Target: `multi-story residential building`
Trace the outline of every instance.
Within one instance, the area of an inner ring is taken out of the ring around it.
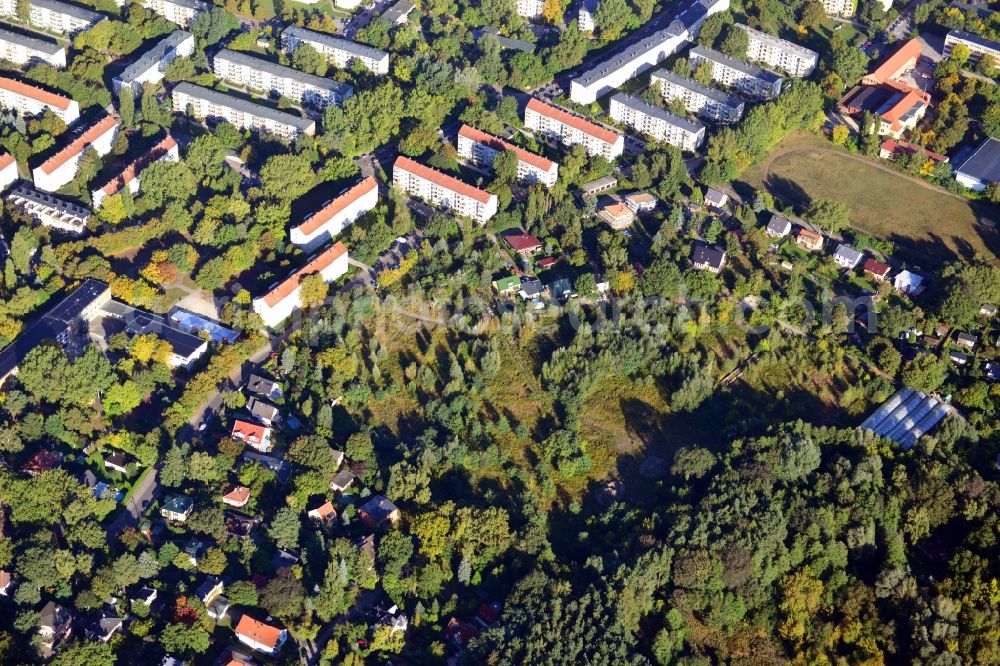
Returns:
[[[819,57],[816,52],[794,43],[771,35],[745,25],[737,24],[747,35],[749,43],[746,57],[752,61],[761,62],[768,66],[782,71],[793,77],[807,77],[814,71]]]
[[[531,98],[525,108],[524,117],[525,127],[566,145],[582,145],[589,155],[600,155],[612,161],[624,153],[624,137],[613,131],[572,114],[560,108],[549,105],[535,98]]]
[[[467,184],[459,180],[404,156],[399,156],[393,165],[393,183],[406,193],[423,199],[435,205],[446,208],[457,214],[471,218],[483,225],[496,214],[498,207],[498,199],[495,195]]]
[[[825,13],[829,16],[842,17],[849,17],[853,15],[856,9],[856,0],[822,0]]]
[[[18,65],[27,65],[39,63],[46,63],[58,69],[66,68],[66,54],[65,49],[55,42],[36,36],[30,36],[0,26],[0,58]]]
[[[293,53],[300,44],[308,44],[314,48],[332,64],[341,68],[347,67],[356,60],[373,73],[382,75],[389,74],[389,53],[339,37],[309,30],[296,26],[290,26],[281,33],[282,48],[289,54]]]
[[[463,124],[459,131],[457,148],[459,155],[468,160],[477,166],[487,168],[492,166],[495,157],[499,152],[512,151],[518,158],[517,176],[520,181],[528,183],[540,183],[548,187],[554,187],[558,177],[558,165],[553,161],[530,152],[520,147],[481,131],[468,125]]]
[[[138,158],[125,167],[122,171],[101,187],[92,191],[92,198],[95,209],[100,208],[105,198],[117,194],[126,189],[133,195],[137,194],[140,188],[140,177],[141,171],[151,164],[160,161],[179,161],[179,155],[178,144],[169,134]]]
[[[173,89],[172,99],[175,112],[190,113],[199,118],[209,118],[225,120],[240,128],[268,132],[288,140],[295,140],[300,134],[315,135],[315,121],[288,113],[186,82],[181,82]]]
[[[143,6],[160,15],[183,28],[187,28],[198,14],[209,9],[209,4],[200,0],[143,0]]]
[[[177,57],[190,56],[194,50],[195,42],[193,34],[182,30],[176,30],[147,51],[113,79],[113,86],[116,92],[120,94],[123,88],[128,87],[135,95],[141,92],[143,84],[150,83],[159,83],[163,78],[166,67]]]
[[[340,233],[365,213],[373,209],[378,203],[378,184],[374,176],[369,176],[342,193],[291,230],[290,235],[291,242],[300,247],[306,252],[311,252],[330,240]]]
[[[78,5],[61,2],[57,0],[29,0],[29,7],[28,24],[52,32],[71,35],[91,27],[106,19],[106,15]],[[0,0],[0,15],[11,17],[16,19],[18,15],[18,0]]]
[[[66,96],[48,91],[35,85],[11,78],[0,76],[0,108],[12,109],[24,116],[32,116],[41,115],[46,111],[50,111],[68,125],[75,121],[80,115],[79,104],[74,100]]]
[[[542,16],[544,4],[544,0],[518,0],[517,7],[518,15],[525,18],[534,19]]]
[[[704,119],[725,123],[731,123],[741,119],[746,103],[738,97],[662,68],[651,74],[650,83],[659,85],[662,97],[669,103],[676,99],[681,99],[686,110]]]
[[[729,8],[729,0],[694,0],[684,6],[667,28],[661,30],[615,54],[608,59],[573,79],[571,83],[570,97],[575,103],[588,104],[656,65],[678,51],[683,44],[696,37],[702,23],[709,15]]]
[[[679,147],[683,150],[694,152],[701,144],[705,136],[705,126],[700,123],[673,115],[661,108],[649,104],[636,97],[617,92],[611,99],[609,112],[612,118],[656,139]]]
[[[270,655],[278,654],[287,638],[287,630],[255,619],[245,613],[241,618],[235,629],[236,638],[242,643],[257,651]]]
[[[285,97],[299,104],[321,109],[329,105],[340,105],[353,94],[353,89],[350,85],[303,72],[244,52],[223,49],[213,58],[213,72],[221,78],[254,89]]]
[[[946,36],[944,47],[944,57],[950,57],[954,45],[961,44],[969,49],[970,55],[968,62],[972,65],[976,65],[984,55],[992,58],[995,63],[1000,64],[1000,43],[992,41],[971,33],[952,29]]]
[[[85,230],[90,214],[89,210],[81,206],[35,189],[24,183],[19,183],[13,187],[6,196],[6,201],[32,217],[41,224],[63,231],[78,234]]]
[[[112,115],[104,114],[95,122],[81,123],[68,133],[69,142],[50,157],[32,170],[35,187],[45,191],[54,192],[72,181],[87,149],[93,148],[99,156],[107,155],[111,150],[118,128],[118,121]]]
[[[411,0],[396,0],[393,4],[388,7],[383,13],[380,18],[388,22],[390,26],[401,25],[406,23],[410,15],[415,8],[415,3]]]
[[[763,101],[774,99],[780,94],[783,81],[781,76],[752,64],[737,59],[697,44],[688,55],[695,69],[704,61],[712,65],[712,80],[731,88],[744,96]]]
[[[301,307],[301,282],[304,277],[314,274],[320,274],[325,282],[330,283],[346,273],[348,269],[348,250],[342,243],[337,242],[313,258],[304,266],[279,283],[266,293],[253,301],[254,311],[260,315],[265,325],[273,329]]]
[[[10,153],[0,153],[0,190],[4,190],[19,178],[18,167],[15,158]],[[2,237],[0,237],[0,248],[2,248]]]
[[[595,15],[599,4],[599,0],[581,0],[577,16],[578,26],[581,31],[586,32],[593,32],[596,28]]]

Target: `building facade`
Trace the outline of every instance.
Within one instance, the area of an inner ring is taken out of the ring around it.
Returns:
[[[498,207],[498,199],[495,195],[467,184],[455,178],[403,156],[399,156],[393,166],[393,183],[409,195],[418,197],[435,205],[446,208],[457,214],[470,218],[483,225],[496,214]]]
[[[745,107],[744,101],[738,97],[688,78],[676,74],[668,70],[658,70],[651,75],[650,83],[659,85],[663,99],[669,103],[678,98],[682,101],[686,110],[704,119],[724,123],[734,123],[742,117]]]
[[[256,131],[265,131],[291,141],[302,134],[315,135],[315,121],[257,104],[210,89],[183,82],[173,88],[172,99],[175,112],[188,113],[203,119],[212,118],[225,120],[240,128]]]
[[[141,171],[150,165],[159,161],[179,161],[178,145],[172,136],[168,135],[147,152],[131,163],[121,172],[100,188],[92,190],[92,199],[95,209],[100,208],[106,197],[112,196],[126,189],[133,195],[139,192]]]
[[[166,67],[177,57],[190,56],[194,50],[195,42],[193,34],[182,30],[177,30],[164,38],[141,56],[113,80],[113,87],[120,96],[122,90],[127,87],[135,94],[141,93],[143,84],[149,83],[154,84],[159,83],[163,78]]]
[[[389,70],[389,53],[339,37],[309,30],[296,26],[285,28],[281,35],[282,48],[290,55],[302,44],[307,44],[313,47],[333,65],[340,68],[346,68],[356,61],[375,74],[386,75]]]
[[[985,39],[975,34],[957,30],[952,30],[946,35],[943,52],[945,58],[950,57],[954,45],[961,44],[969,48],[970,56],[968,62],[972,65],[976,65],[983,56],[992,57],[995,64],[1000,64],[1000,43]]]
[[[18,167],[15,159],[13,155],[4,152],[0,154],[0,190],[4,190],[19,178]]]
[[[260,315],[265,325],[273,329],[301,307],[301,282],[304,277],[314,274],[320,274],[325,282],[330,283],[346,273],[348,269],[348,250],[342,243],[338,242],[312,259],[303,267],[279,283],[267,293],[253,301],[254,311]]]
[[[41,115],[46,111],[50,111],[68,125],[78,119],[80,114],[79,105],[76,101],[66,96],[51,92],[35,85],[11,78],[0,76],[0,107],[16,111],[23,116],[34,116]]]
[[[28,65],[40,63],[48,64],[58,69],[66,68],[66,55],[65,48],[54,42],[39,37],[29,36],[0,27],[0,58],[18,65]]]
[[[618,133],[574,115],[562,109],[547,104],[531,97],[525,109],[524,118],[525,127],[539,133],[548,138],[570,146],[581,144],[589,155],[602,155],[610,161],[624,154],[624,137]]]
[[[34,184],[39,189],[50,192],[54,192],[73,180],[85,153],[89,148],[93,148],[100,157],[106,155],[110,152],[118,130],[118,123],[113,116],[105,114],[95,122],[75,127],[69,134],[70,141],[61,149],[32,170]]]
[[[768,66],[782,71],[793,77],[799,78],[809,76],[814,70],[817,64],[818,56],[816,52],[789,41],[782,39],[744,25],[737,24],[747,35],[749,43],[746,57],[752,61],[761,62]]]
[[[78,5],[61,2],[57,0],[30,0],[28,22],[32,26],[55,33],[72,35],[89,28],[107,18],[106,15]],[[0,0],[0,14],[17,20],[18,14],[18,0]]]
[[[518,15],[525,18],[534,19],[541,17],[543,13],[544,0],[518,0],[517,7]]]
[[[558,165],[554,162],[465,124],[459,129],[457,150],[460,156],[482,168],[490,168],[495,157],[499,152],[512,151],[518,158],[517,176],[520,181],[531,184],[540,183],[550,188],[554,186],[558,178]]]
[[[779,75],[749,63],[738,60],[720,52],[698,45],[691,49],[689,56],[694,68],[707,61],[712,66],[712,80],[728,87],[743,95],[759,101],[773,100],[780,94],[783,80]]]
[[[829,16],[842,17],[850,17],[855,13],[856,7],[856,0],[822,0],[825,13]]]
[[[207,11],[209,7],[208,3],[197,0],[144,0],[143,6],[160,15],[183,28],[189,27],[194,18],[203,11]]]
[[[85,230],[90,214],[89,210],[76,204],[37,190],[26,184],[22,183],[14,186],[6,196],[6,201],[32,217],[41,224],[58,230],[76,234],[80,234]]]
[[[335,198],[290,231],[290,241],[307,252],[311,252],[336,236],[365,213],[373,209],[378,204],[378,184],[374,176],[369,176]]]
[[[329,105],[340,105],[353,94],[353,89],[350,85],[296,70],[244,52],[223,49],[213,58],[213,71],[219,78],[253,89],[285,97],[299,104],[321,109]]]
[[[676,116],[660,108],[649,104],[636,97],[618,93],[611,98],[609,113],[616,121],[627,125],[638,131],[648,135],[659,141],[671,144],[687,151],[694,152],[705,139],[705,126],[700,123]]]

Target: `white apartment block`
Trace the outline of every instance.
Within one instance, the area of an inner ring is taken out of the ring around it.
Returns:
[[[183,28],[187,28],[198,14],[209,9],[208,3],[197,0],[144,0],[143,6],[160,15]]]
[[[624,137],[611,130],[574,115],[562,109],[546,104],[535,98],[531,98],[525,108],[524,117],[525,127],[541,134],[547,138],[558,141],[568,146],[581,145],[589,155],[601,155],[611,161],[624,153]]]
[[[950,57],[954,45],[961,44],[967,47],[970,53],[969,63],[975,65],[985,55],[991,57],[996,64],[1000,64],[1000,43],[992,41],[971,33],[952,29],[946,36],[943,52],[944,57]]]
[[[163,79],[165,70],[170,63],[176,58],[190,56],[194,50],[195,42],[193,34],[182,30],[176,30],[148,50],[113,80],[113,86],[116,92],[120,95],[123,88],[129,87],[134,95],[141,93],[143,84],[149,83],[154,84],[158,83]]]
[[[100,208],[105,198],[112,196],[126,189],[133,195],[139,192],[141,171],[153,163],[160,161],[179,161],[178,145],[172,136],[168,135],[148,151],[125,167],[122,171],[103,186],[91,192],[94,209]]]
[[[416,162],[404,156],[399,156],[393,165],[393,183],[406,193],[450,210],[455,213],[472,219],[483,225],[496,214],[498,207],[498,199],[495,195],[467,184],[455,178]]]
[[[308,253],[313,251],[336,236],[367,212],[374,208],[378,201],[378,184],[374,176],[369,176],[336,197],[291,230],[290,241]]]
[[[517,7],[518,15],[525,18],[534,19],[541,17],[543,12],[544,0],[518,0]]]
[[[339,37],[309,30],[296,26],[290,26],[281,33],[282,48],[290,55],[302,44],[308,44],[314,48],[332,64],[340,68],[346,68],[356,60],[375,74],[384,75],[389,72],[389,53]]]
[[[296,70],[244,52],[223,49],[213,58],[213,71],[219,78],[253,89],[285,97],[299,104],[321,109],[331,105],[340,105],[353,94],[353,89],[350,85]]]
[[[6,201],[32,217],[43,225],[71,233],[80,234],[85,230],[90,213],[88,209],[71,202],[63,200],[52,195],[38,191],[26,184],[22,183],[14,186],[6,196]]]
[[[712,65],[712,80],[728,87],[743,95],[759,101],[773,100],[780,94],[783,82],[781,76],[752,64],[736,59],[717,51],[698,45],[691,49],[689,57],[695,70],[704,60]]]
[[[342,243],[338,242],[312,259],[303,267],[275,286],[264,295],[253,300],[254,311],[260,315],[265,325],[272,329],[285,320],[301,307],[301,280],[308,275],[320,274],[326,283],[330,283],[346,273],[348,269],[348,250]]]
[[[659,141],[671,144],[689,152],[695,152],[705,139],[705,126],[700,123],[676,116],[660,108],[649,104],[637,98],[619,92],[611,98],[609,111],[612,118]]]
[[[2,153],[0,156],[0,190],[4,190],[19,178],[18,167],[15,159],[10,153]]]
[[[32,26],[55,33],[72,35],[95,25],[108,16],[87,8],[54,0],[29,0],[29,22]],[[17,19],[17,0],[0,0],[0,15]]]
[[[670,103],[677,99],[681,99],[686,110],[704,119],[722,123],[734,123],[742,117],[746,103],[740,98],[696,81],[679,75],[667,70],[658,70],[651,75],[650,83],[659,85],[663,99]]]
[[[95,122],[77,126],[65,135],[70,141],[61,149],[32,170],[35,187],[48,192],[54,192],[73,180],[87,148],[93,148],[100,157],[106,155],[110,152],[118,130],[118,121],[112,116],[105,114]]]
[[[315,135],[315,121],[271,108],[186,82],[176,85],[172,93],[173,108],[175,112],[192,114],[196,118],[225,120],[240,128],[268,132],[288,140],[295,140],[300,134]]]
[[[702,23],[709,15],[728,9],[730,0],[694,0],[683,7],[668,27],[613,55],[607,60],[571,80],[570,99],[579,104],[589,104],[660,63],[675,53],[690,40],[695,38]]]
[[[849,17],[854,14],[856,7],[856,0],[821,0],[825,11],[828,16],[845,17]]]
[[[581,0],[577,16],[578,28],[584,32],[593,32],[596,28],[596,24],[595,17],[597,8],[599,5],[599,0]]]
[[[39,87],[16,79],[0,76],[0,108],[12,109],[24,116],[34,116],[41,115],[46,111],[50,111],[68,125],[75,121],[80,115],[79,104],[70,98],[62,95],[50,92]]]
[[[66,68],[66,55],[65,48],[54,42],[34,36],[29,36],[0,27],[0,58],[18,65],[29,65],[39,63],[46,63],[58,69]]]
[[[460,156],[481,168],[490,168],[495,157],[500,152],[509,151],[514,152],[518,159],[517,175],[519,180],[529,184],[540,183],[550,188],[554,186],[558,178],[558,164],[554,162],[468,125],[463,124],[459,131],[457,149]]]
[[[751,28],[745,25],[737,24],[748,36],[749,44],[747,52],[747,58],[752,61],[761,62],[768,66],[782,71],[793,77],[799,78],[809,76],[814,70],[817,64],[818,56],[816,52],[794,43]]]

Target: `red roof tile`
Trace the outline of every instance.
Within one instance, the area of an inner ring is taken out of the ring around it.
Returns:
[[[28,97],[45,104],[64,110],[68,108],[71,102],[70,98],[65,96],[50,92],[39,87],[14,79],[7,77],[0,77],[0,88],[7,90],[20,95]]]
[[[361,197],[377,189],[377,181],[373,176],[369,176],[358,183],[332,201],[319,211],[312,214],[297,227],[300,232],[308,236],[314,232]]]
[[[235,486],[226,493],[223,497],[223,499],[236,504],[243,504],[247,502],[250,496],[251,491],[250,488],[243,486]]]
[[[488,203],[493,195],[485,191],[467,184],[460,180],[417,162],[405,156],[399,156],[394,164],[394,168],[400,168],[458,194],[472,198],[484,204]]]
[[[110,196],[120,191],[127,185],[133,181],[140,171],[165,155],[177,145],[176,141],[169,134],[144,154],[125,167],[123,171],[101,188],[105,195]]]
[[[245,441],[250,441],[256,443],[260,443],[263,439],[268,428],[265,426],[256,424],[241,420],[237,420],[234,425],[231,436],[234,440]]]
[[[273,307],[297,289],[302,278],[311,274],[317,273],[325,269],[341,256],[347,254],[347,249],[342,242],[338,242],[311,260],[307,264],[287,278],[262,298],[269,307]]]
[[[117,121],[110,115],[105,115],[102,119],[79,134],[67,145],[39,166],[47,174],[51,174],[73,157],[81,153],[96,140],[117,125]]]
[[[541,242],[534,236],[523,232],[504,234],[503,239],[517,252],[526,251],[536,249],[541,247]]]
[[[11,164],[15,162],[14,156],[8,153],[3,153],[0,157],[0,170],[7,168]]]
[[[532,97],[527,104],[527,108],[577,129],[593,137],[610,144],[615,144],[620,138],[619,134],[601,126],[574,115],[562,109],[546,104]]]
[[[528,151],[520,147],[470,126],[463,124],[459,131],[459,136],[465,136],[473,141],[487,146],[497,151],[511,151],[515,153],[519,160],[545,172],[549,172],[554,165],[552,161]]]
[[[238,636],[243,636],[268,647],[273,649],[277,646],[282,630],[278,628],[252,618],[248,614],[244,614],[236,627],[235,632]]]
[[[911,61],[916,61],[921,56],[921,47],[920,42],[916,37],[908,41],[865,78],[865,83],[882,83],[897,78]]]
[[[866,273],[870,273],[884,278],[890,270],[890,266],[878,261],[873,258],[868,258],[863,265],[863,271]]]

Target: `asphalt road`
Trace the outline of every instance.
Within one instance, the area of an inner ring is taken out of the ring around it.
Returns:
[[[124,506],[125,510],[116,520],[105,528],[109,538],[115,537],[125,529],[129,527],[136,527],[139,519],[153,502],[159,488],[158,479],[159,468],[155,467],[152,471],[143,478],[140,484]]]

